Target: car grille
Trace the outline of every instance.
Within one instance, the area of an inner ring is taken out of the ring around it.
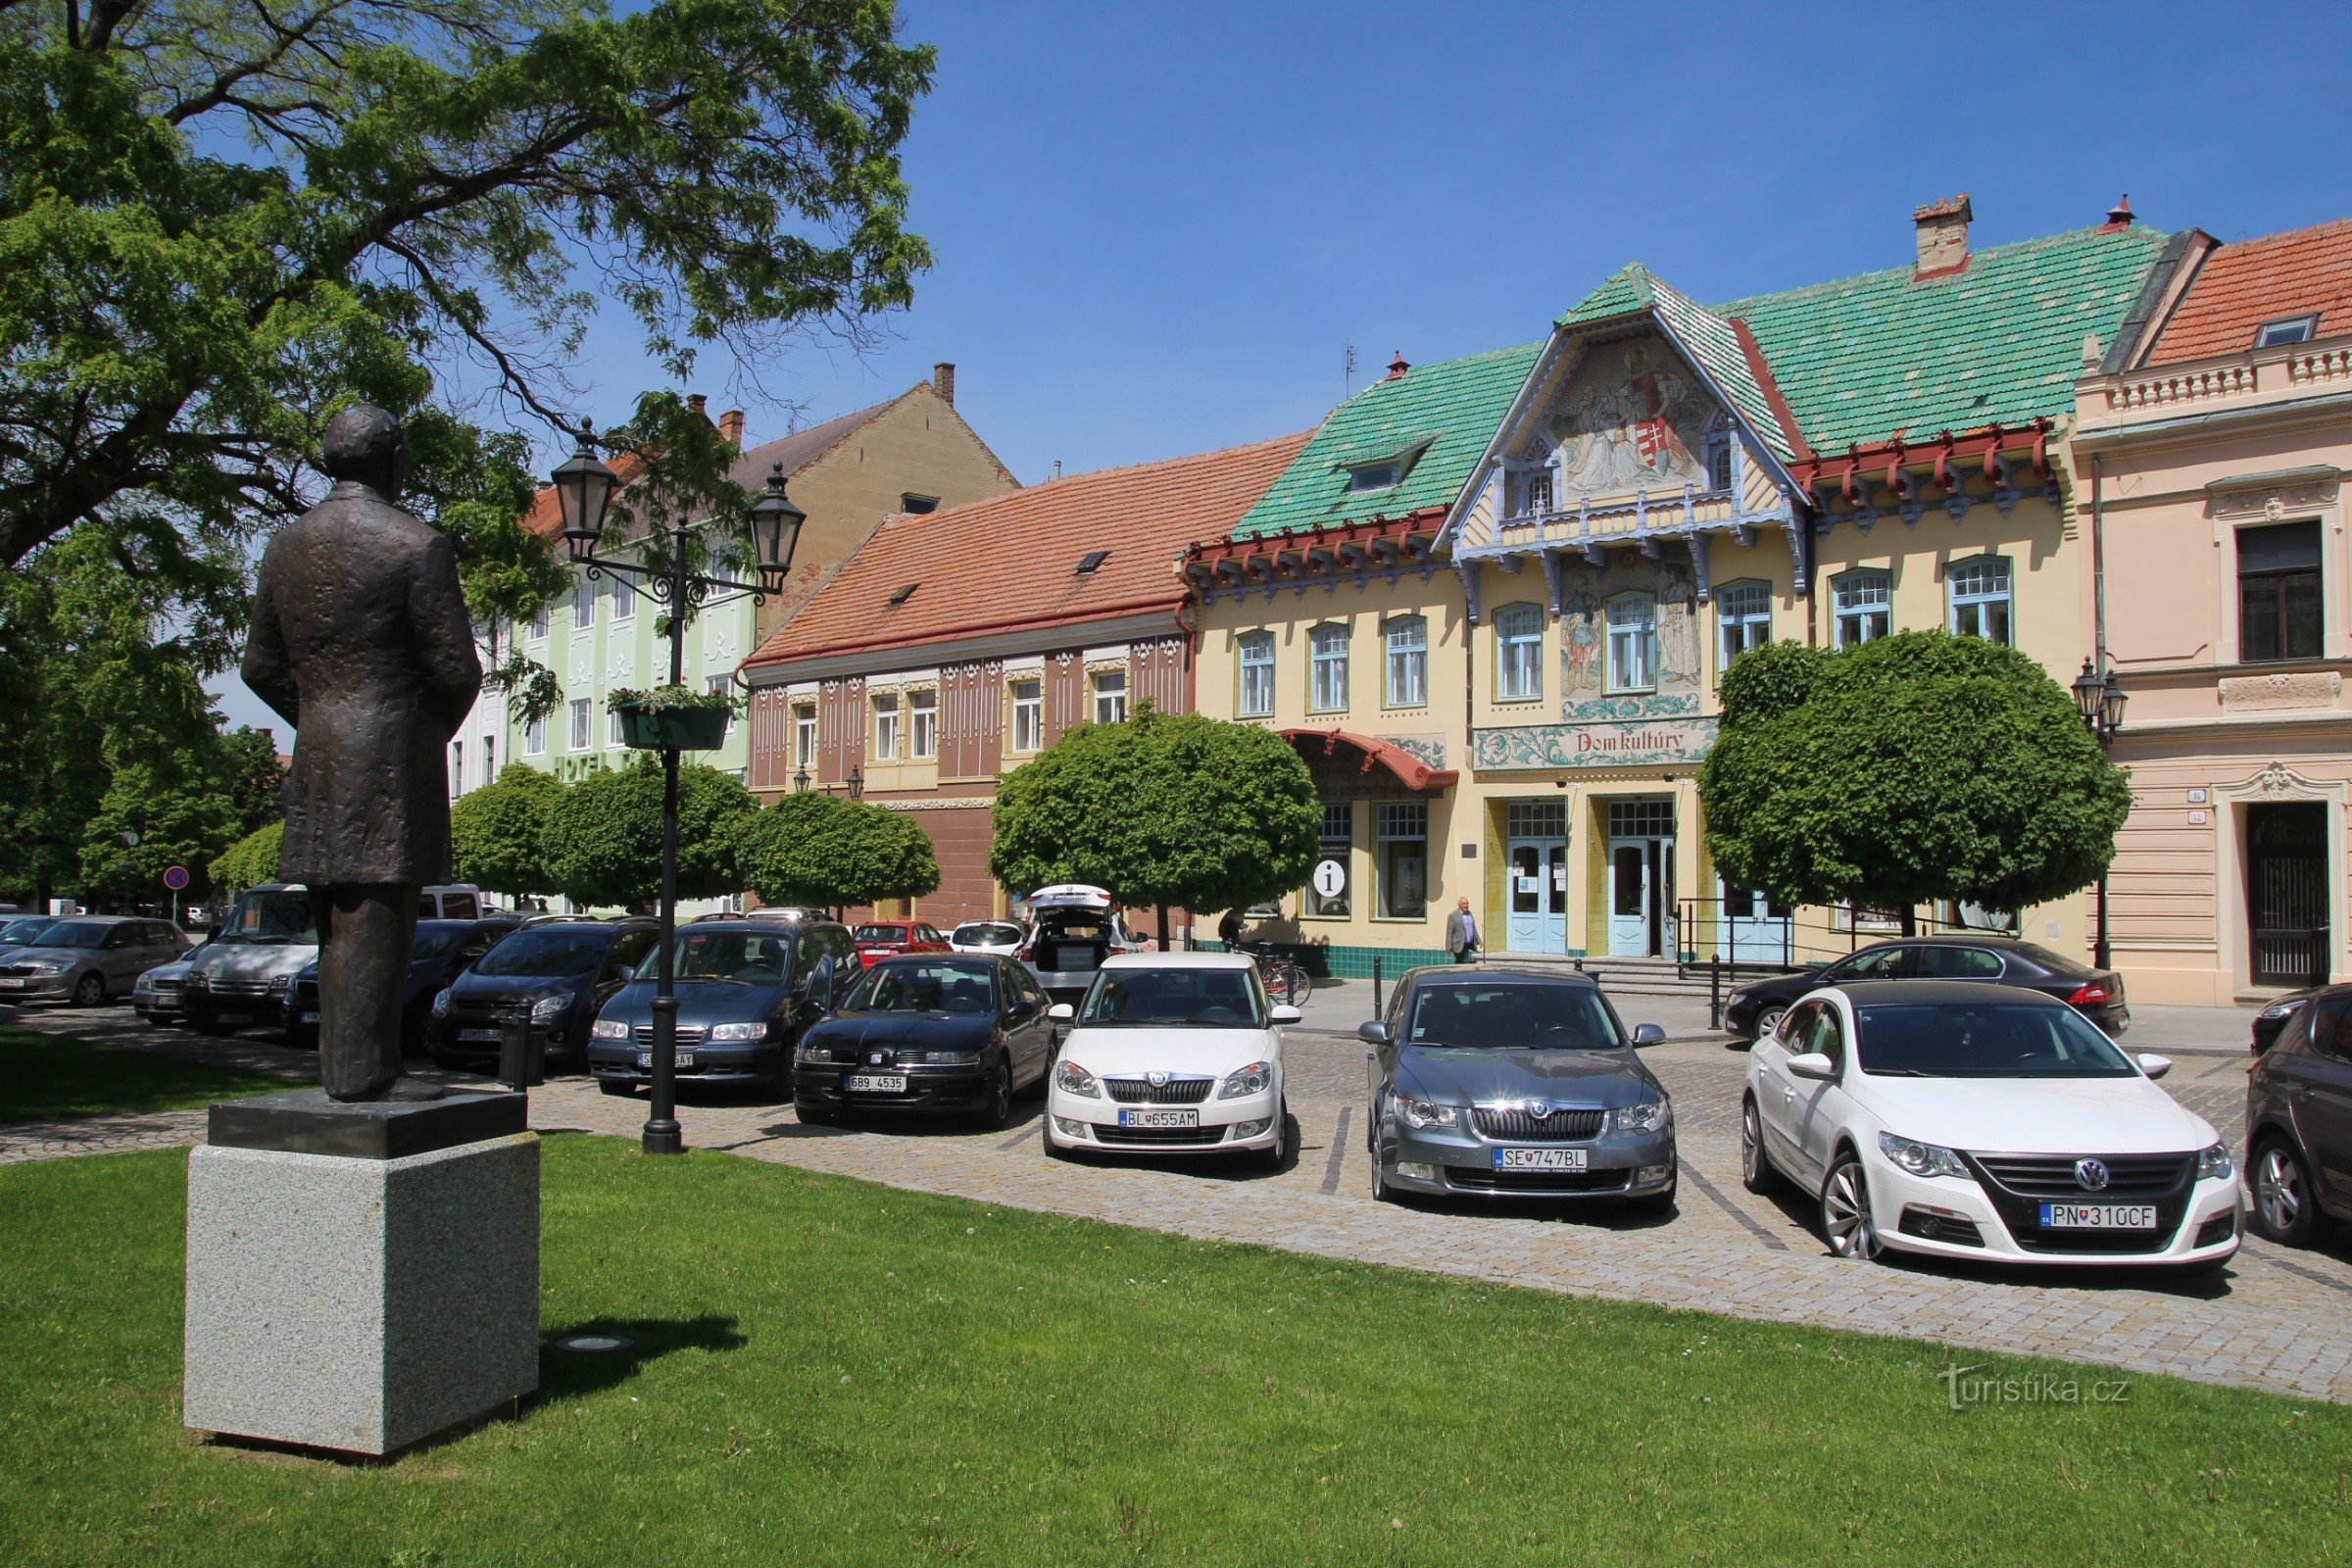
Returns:
[[[674,1029],[674,1044],[681,1048],[690,1048],[698,1045],[703,1041],[706,1031],[703,1027],[678,1025]],[[655,1042],[655,1029],[650,1023],[633,1026],[632,1037],[637,1045],[651,1047]]]
[[[1477,1106],[1472,1109],[1473,1124],[1481,1136],[1492,1141],[1521,1143],[1552,1143],[1594,1140],[1600,1135],[1607,1117],[1603,1109],[1556,1109],[1543,1118],[1517,1107]]]
[[[150,992],[159,994],[179,992],[184,984],[180,978],[153,978],[147,981],[147,988]]]
[[[1632,1172],[1627,1168],[1579,1171],[1497,1171],[1490,1168],[1447,1165],[1445,1170],[1448,1185],[1461,1190],[1489,1192],[1566,1193],[1602,1193],[1620,1191],[1627,1186]]]
[[[1144,1078],[1106,1078],[1102,1081],[1111,1100],[1126,1103],[1163,1104],[1199,1104],[1206,1100],[1215,1080],[1208,1077],[1184,1077],[1156,1085]]]
[[[1153,1146],[1181,1145],[1200,1146],[1223,1142],[1226,1132],[1225,1126],[1180,1128],[1121,1127],[1097,1124],[1094,1129],[1095,1138],[1103,1145]]]
[[[215,997],[265,997],[270,994],[270,983],[266,980],[241,980],[213,977],[206,987]]]
[[[27,977],[35,975],[36,971],[30,964],[12,964],[0,966],[0,974],[12,977]]]
[[[2174,1191],[2192,1172],[2195,1160],[2194,1153],[2147,1155],[2098,1155],[2110,1172],[2109,1185],[2094,1192],[2086,1189],[2076,1178],[2075,1168],[2079,1155],[1976,1155],[1977,1163],[2003,1187],[2022,1196],[2082,1201],[2106,1201],[2129,1198],[2142,1199]]]

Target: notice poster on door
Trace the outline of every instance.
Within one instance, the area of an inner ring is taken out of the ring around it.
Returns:
[[[1523,894],[1534,895],[1540,891],[1540,878],[1532,875],[1521,875],[1516,878],[1516,891]]]

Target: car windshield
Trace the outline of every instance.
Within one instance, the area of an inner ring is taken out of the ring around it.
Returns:
[[[593,969],[601,962],[613,941],[612,930],[597,926],[554,926],[519,931],[498,943],[470,971],[483,977],[544,978],[576,975]]]
[[[413,946],[413,959],[421,960],[444,956],[454,950],[468,928],[465,924],[420,925],[416,932]]]
[[[674,972],[678,979],[728,981],[770,986],[782,985],[790,969],[790,942],[779,934],[739,929],[707,927],[679,932],[674,951]]]
[[[1078,1022],[1091,1027],[1151,1027],[1265,1028],[1268,1023],[1253,970],[1237,967],[1129,967],[1099,972],[1086,999]]]
[[[910,1012],[969,1014],[986,1013],[991,1007],[992,986],[988,972],[979,965],[939,962],[888,962],[865,972],[846,1000],[842,1010],[852,1012]]]
[[[43,934],[38,945],[47,948],[101,948],[114,926],[101,922],[65,920],[54,923]]]
[[[857,927],[854,936],[856,941],[864,944],[895,944],[909,940],[907,928],[897,925],[869,924]]]
[[[957,926],[951,937],[953,942],[973,946],[1004,946],[1018,945],[1024,938],[1019,927],[1007,923],[990,922],[975,922]]]
[[[1424,1047],[1504,1050],[1614,1050],[1626,1045],[1621,1029],[1596,989],[1581,985],[1491,982],[1439,982],[1419,987],[1411,1002],[1404,1043]]]
[[[215,939],[224,943],[269,945],[315,944],[318,940],[309,896],[298,891],[250,892],[240,899]]]
[[[0,926],[0,945],[31,945],[55,922],[54,916],[35,916],[11,920]]]
[[[1859,1007],[1858,1061],[1864,1073],[1887,1076],[1996,1078],[2101,1078],[2133,1076],[2136,1069],[2098,1029],[2066,1005],[1993,1002],[1959,1004],[1878,1004]]]

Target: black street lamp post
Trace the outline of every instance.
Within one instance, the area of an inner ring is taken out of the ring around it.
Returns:
[[[2082,673],[2071,687],[2078,709],[2078,712],[2103,753],[2109,749],[2121,728],[2126,698],[2112,670],[2094,669],[2093,660],[2085,658]],[[2112,967],[2108,910],[2108,875],[2103,869],[2096,883],[2094,963],[2102,970]]]
[[[667,609],[671,686],[682,685],[686,612],[707,603],[713,594],[749,593],[757,604],[783,588],[805,514],[786,498],[781,462],[773,466],[762,497],[751,508],[751,529],[756,554],[757,585],[687,570],[688,518],[681,513],[670,526],[671,550],[666,567],[596,555],[615,480],[612,471],[595,457],[593,429],[584,423],[576,453],[553,472],[571,564],[587,568],[591,578],[612,572],[634,592]],[[681,1152],[683,1132],[675,1116],[676,1018],[678,1004],[674,990],[674,947],[678,845],[679,746],[662,746],[664,780],[657,996],[653,1003],[652,1103],[640,1139],[647,1154]]]

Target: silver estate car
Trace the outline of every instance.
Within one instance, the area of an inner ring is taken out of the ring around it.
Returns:
[[[130,992],[146,969],[180,958],[189,949],[189,940],[174,924],[164,920],[111,916],[78,916],[59,919],[39,935],[36,944],[17,949],[0,965],[0,1001],[66,1000],[89,1007]]]
[[[1371,1046],[1367,1130],[1374,1197],[1385,1200],[1408,1193],[1564,1200],[1612,1199],[1658,1210],[1672,1206],[1677,1181],[1675,1131],[1668,1094],[1632,1048],[1663,1042],[1663,1031],[1646,1023],[1629,1034],[1596,984],[1582,974],[1480,965],[1418,968],[1401,979],[1382,1018],[1362,1025],[1358,1036]]]

